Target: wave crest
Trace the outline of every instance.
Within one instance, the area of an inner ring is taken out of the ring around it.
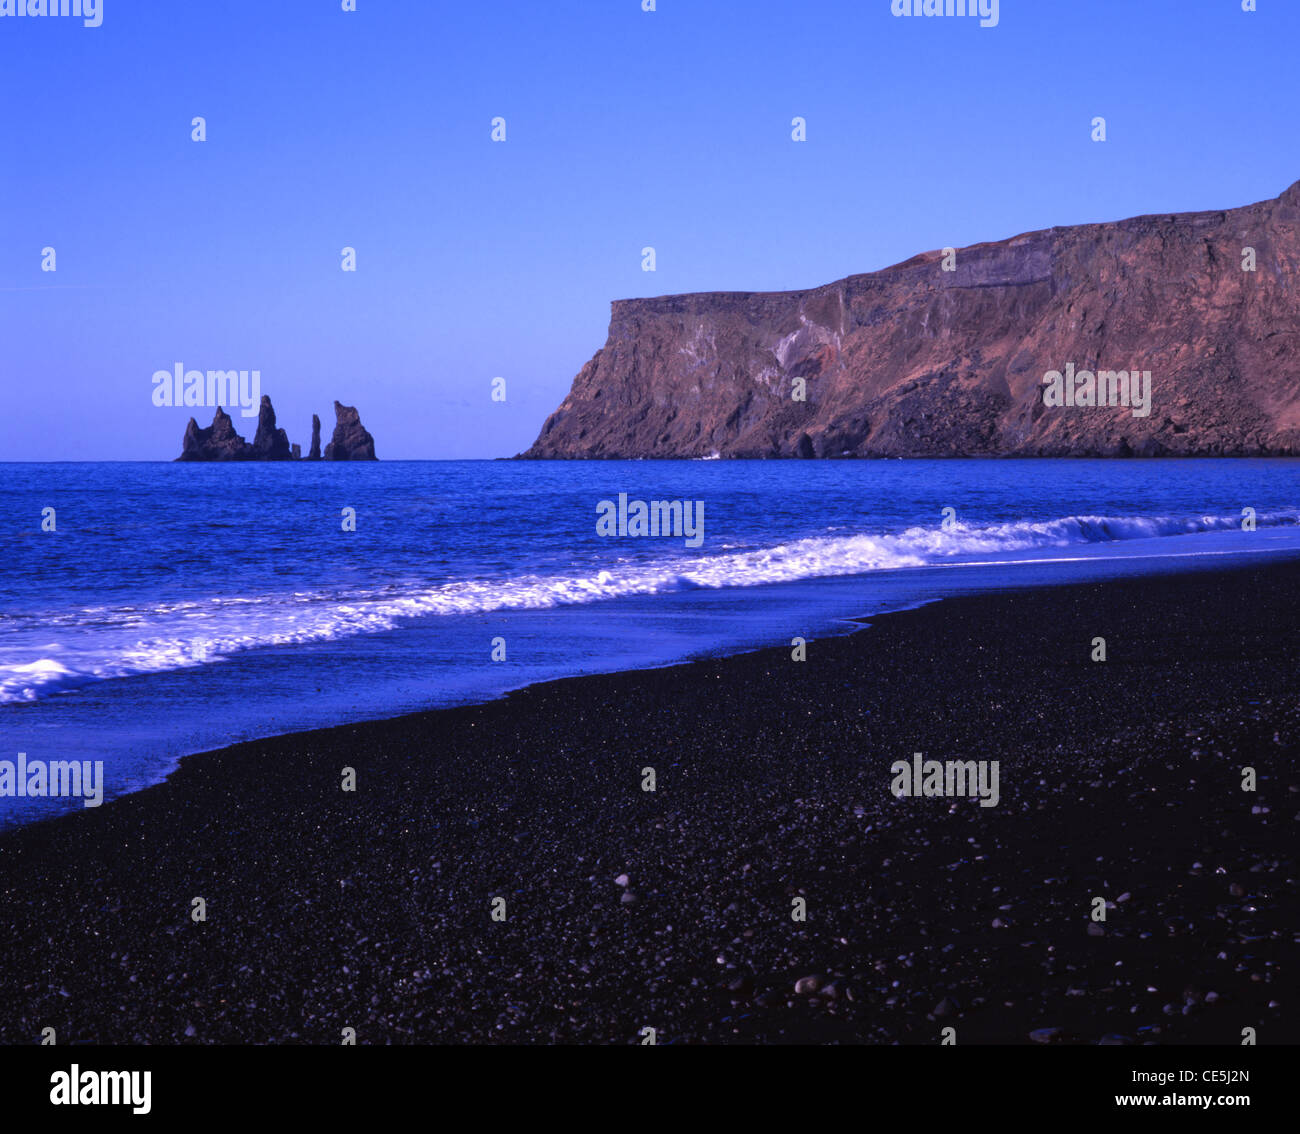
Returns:
[[[700,588],[741,587],[927,566],[1044,547],[1061,547],[1240,529],[1241,517],[1158,517],[1074,515],[1051,520],[909,528],[897,533],[815,536],[763,548],[605,568],[579,574],[454,581],[431,586],[417,581],[363,589],[165,602],[109,608],[97,607],[41,615],[7,617],[0,643],[0,703],[33,701],[88,682],[204,665],[248,649],[325,641],[393,629],[407,620],[434,616],[537,609]],[[1259,527],[1298,525],[1300,512],[1293,511],[1257,517]],[[63,637],[58,643],[31,644],[53,629]]]

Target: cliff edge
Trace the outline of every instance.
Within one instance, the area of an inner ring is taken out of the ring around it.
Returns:
[[[525,458],[845,457],[1295,455],[1300,452],[1300,194],[1299,182],[1274,200],[1227,211],[1145,216],[1119,222],[1054,228],[945,253],[927,252],[892,267],[807,290],[776,293],[704,293],[614,301],[607,342],[579,372],[568,395],[545,423]],[[1102,383],[1086,394],[1083,371],[1150,375],[1149,405],[1093,404]],[[1045,393],[1049,372],[1078,373],[1080,402],[1062,403]]]

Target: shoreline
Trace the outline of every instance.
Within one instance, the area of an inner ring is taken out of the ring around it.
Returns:
[[[1,833],[0,1041],[35,1042],[48,1023],[63,1042],[339,1042],[340,1027],[357,1027],[359,1042],[637,1042],[640,1027],[656,1026],[662,1042],[937,1042],[940,1026],[956,1026],[959,1042],[1161,1042],[1240,1043],[1240,1027],[1257,1027],[1261,1043],[1296,1041],[1294,943],[1297,758],[1297,647],[1273,635],[1300,616],[1300,562],[963,595],[868,619],[862,630],[809,642],[807,662],[792,663],[788,646],[633,671],[558,678],[484,702],[250,741],[184,758],[166,780],[111,802]],[[935,759],[998,758],[1003,772],[1001,805],[890,796],[888,766],[918,750]],[[1112,903],[1102,933],[1089,932],[1088,902],[1098,893]],[[1235,780],[1246,761],[1258,767],[1259,791],[1246,797]],[[1088,660],[1093,633],[1107,638],[1109,661]],[[340,791],[342,767],[356,769],[358,791]],[[209,904],[204,924],[189,919],[194,895]],[[789,919],[793,898],[807,900],[807,922]],[[643,767],[656,768],[657,791],[641,791]],[[506,921],[491,921],[489,903],[506,897]]]
[[[470,693],[448,703],[397,710],[377,709],[374,715],[364,715],[331,724],[292,725],[284,729],[213,745],[203,744],[166,757],[167,770],[158,780],[106,797],[104,806],[166,783],[185,761],[217,754],[245,745],[257,745],[339,729],[380,724],[389,721],[499,702],[537,686],[592,677],[636,674],[763,652],[771,646],[715,644],[688,655],[607,669],[597,668],[538,679],[520,678],[520,683],[492,691]],[[1015,592],[1080,585],[1128,576],[1119,574],[1090,580],[1074,578],[1043,582],[1009,582],[1000,587],[982,587],[896,600],[897,604],[863,615],[844,613],[828,617],[814,633],[821,636],[804,635],[809,644],[860,632],[880,618],[979,593]],[[1151,572],[1156,577],[1247,569],[1255,558],[1266,564],[1300,556],[1300,548],[1292,552],[1275,548],[1263,548],[1251,551],[1231,550],[1190,553],[1182,555],[1127,556],[1122,561],[1134,562],[1148,557],[1179,566]],[[0,815],[0,835],[80,813],[79,806],[16,822]],[[923,572],[949,572],[992,567],[995,563],[963,562],[950,563],[936,562],[912,569]],[[764,584],[777,587],[816,583],[853,582],[853,575]],[[1045,558],[1014,563],[1021,567],[1036,567],[1076,561],[1073,557]],[[1219,558],[1232,561],[1227,565],[1210,564],[1206,561]],[[137,680],[151,674],[130,674],[123,680]]]

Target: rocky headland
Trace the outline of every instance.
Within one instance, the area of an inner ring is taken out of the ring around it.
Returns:
[[[776,293],[704,293],[615,301],[606,343],[579,372],[570,390],[523,458],[571,458],[1090,456],[1239,456],[1300,454],[1300,187],[1299,182],[1273,200],[1225,211],[1145,216],[1118,222],[1054,228],[960,249],[926,252],[896,266],[807,290]],[[1150,373],[1150,405],[1143,415],[1128,405],[1053,405],[1045,395],[1045,375],[1066,370]]]

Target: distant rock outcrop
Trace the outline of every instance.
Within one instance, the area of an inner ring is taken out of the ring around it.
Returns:
[[[251,459],[262,460],[289,460],[292,456],[290,444],[285,430],[276,428],[276,416],[269,397],[263,394],[260,403],[257,431],[252,446],[253,453]]]
[[[373,437],[362,426],[357,408],[343,405],[336,400],[334,404],[336,423],[331,442],[325,448],[324,459],[333,461],[352,460],[376,460]]]
[[[962,249],[927,252],[895,266],[805,291],[674,295],[614,302],[607,342],[583,368],[525,458],[586,458],[1080,456],[1236,456],[1300,454],[1300,195],[1299,182],[1273,200],[1231,210],[1145,216],[1112,223],[1053,228]],[[1134,409],[1124,386],[1150,372],[1144,406]]]
[[[183,461],[233,461],[251,459],[251,446],[235,431],[232,420],[221,407],[217,407],[212,426],[205,429],[198,426],[194,417],[190,418],[184,435],[182,453],[176,460]]]
[[[291,444],[284,429],[277,428],[275,412],[269,397],[263,395],[260,402],[257,431],[251,445],[236,431],[231,418],[221,407],[217,407],[212,426],[201,429],[194,418],[189,419],[178,461],[286,461],[302,459],[299,444]],[[336,425],[331,443],[326,448],[324,457],[328,460],[376,460],[373,437],[362,427],[357,408],[344,406],[335,400]],[[312,414],[312,441],[307,460],[321,460],[319,416]]]

